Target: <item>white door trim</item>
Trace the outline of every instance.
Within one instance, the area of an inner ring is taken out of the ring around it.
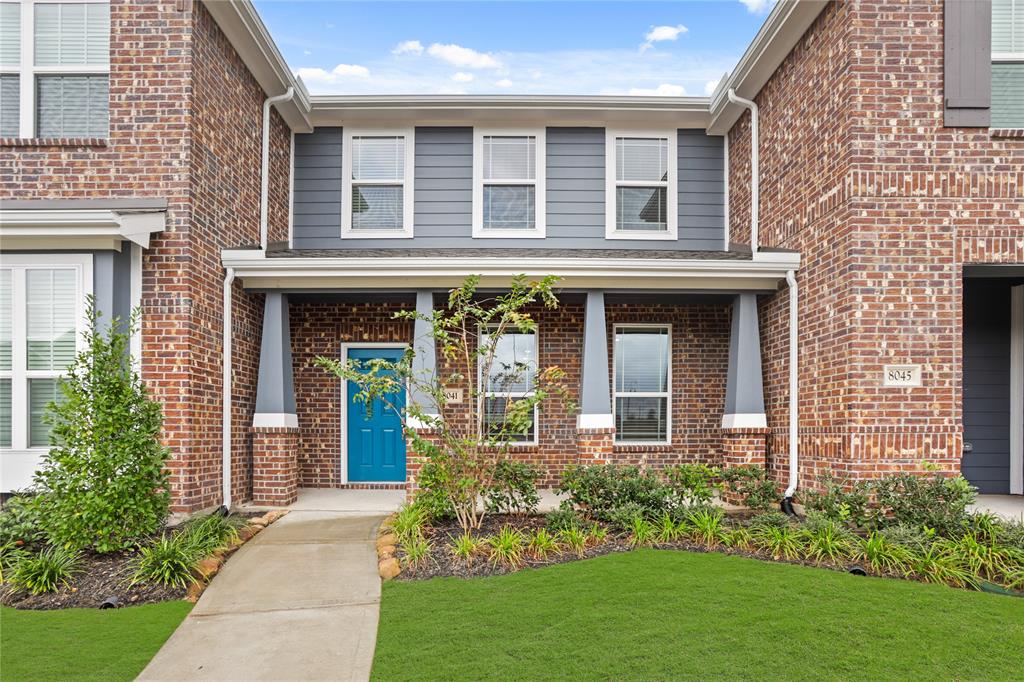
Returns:
[[[348,461],[347,416],[349,397],[347,393],[347,381],[341,379],[339,388],[340,408],[340,483],[346,486],[349,482]],[[402,342],[342,342],[340,350],[340,357],[342,362],[347,362],[350,349],[371,349],[375,348],[386,349],[407,349],[410,344]],[[365,481],[359,481],[358,484],[395,483],[394,481],[381,482]],[[408,387],[405,394],[408,401]]]
[[[1011,287],[1011,307],[1010,372],[1011,376],[1010,415],[1010,493],[1017,495],[1024,494],[1024,284]]]

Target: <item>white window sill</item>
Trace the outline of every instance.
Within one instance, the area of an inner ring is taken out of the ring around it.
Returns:
[[[677,241],[677,235],[667,232],[621,231],[616,230],[611,232],[606,233],[605,238],[609,240],[646,240],[673,241]]]

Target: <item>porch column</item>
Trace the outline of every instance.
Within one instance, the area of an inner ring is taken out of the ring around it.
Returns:
[[[615,431],[612,413],[608,353],[608,344],[604,295],[604,291],[588,291],[586,297],[583,342],[582,372],[580,396],[580,413],[577,420],[578,454],[581,463],[606,463],[611,459]]]
[[[260,504],[285,505],[295,502],[298,486],[298,424],[295,402],[291,352],[289,311],[287,295],[279,292],[266,293],[265,302],[255,412],[253,419],[253,501]]]
[[[766,465],[767,426],[765,412],[756,294],[741,294],[736,296],[733,303],[726,391],[725,412],[722,419],[723,437],[723,465],[727,467],[748,464]]]
[[[421,381],[429,383],[434,381],[436,376],[436,343],[433,337],[431,324],[427,321],[433,314],[433,290],[417,290],[416,295],[416,311],[418,315],[427,319],[415,319],[412,346],[414,352],[411,369],[414,377]],[[423,462],[421,457],[411,447],[411,433],[407,432],[406,443],[406,492],[407,500],[411,501],[416,492],[418,475]],[[437,416],[437,407],[433,397],[414,386],[410,388],[409,403],[417,405],[425,415]],[[406,422],[407,428],[415,432],[416,437],[429,441],[436,445],[441,444],[436,433],[428,424],[409,417]]]

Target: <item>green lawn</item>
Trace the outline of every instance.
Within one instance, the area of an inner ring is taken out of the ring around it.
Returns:
[[[373,676],[377,680],[436,679],[716,679],[1020,679],[1024,672],[1024,600],[907,581],[852,576],[844,573],[717,554],[643,550],[490,578],[468,580],[452,579],[385,583]]]
[[[182,601],[130,607],[114,610],[72,609],[49,611],[22,611],[0,607],[0,678],[5,682],[56,680],[100,680],[107,682],[133,679],[146,665],[191,609],[192,604]]]

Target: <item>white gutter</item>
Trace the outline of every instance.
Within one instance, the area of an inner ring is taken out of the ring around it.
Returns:
[[[262,145],[261,166],[260,230],[260,244],[262,249],[266,250],[268,242],[269,160],[270,134],[270,110],[272,105],[291,100],[295,93],[295,89],[290,86],[284,94],[267,98],[264,102],[263,109]]]
[[[798,382],[798,288],[794,270],[786,272],[786,279],[789,290],[789,448],[789,482],[783,498],[788,499],[792,497],[798,487],[798,409],[799,405]]]
[[[734,89],[730,88],[727,94],[730,102],[741,105],[749,109],[751,113],[751,177],[750,246],[754,254],[758,253],[759,207],[760,194],[759,189],[759,112],[756,102],[737,96]]]
[[[231,428],[232,388],[231,380],[232,360],[232,287],[235,277],[234,268],[228,267],[224,278],[223,333],[222,416],[222,505],[230,511],[232,502],[231,495]]]

